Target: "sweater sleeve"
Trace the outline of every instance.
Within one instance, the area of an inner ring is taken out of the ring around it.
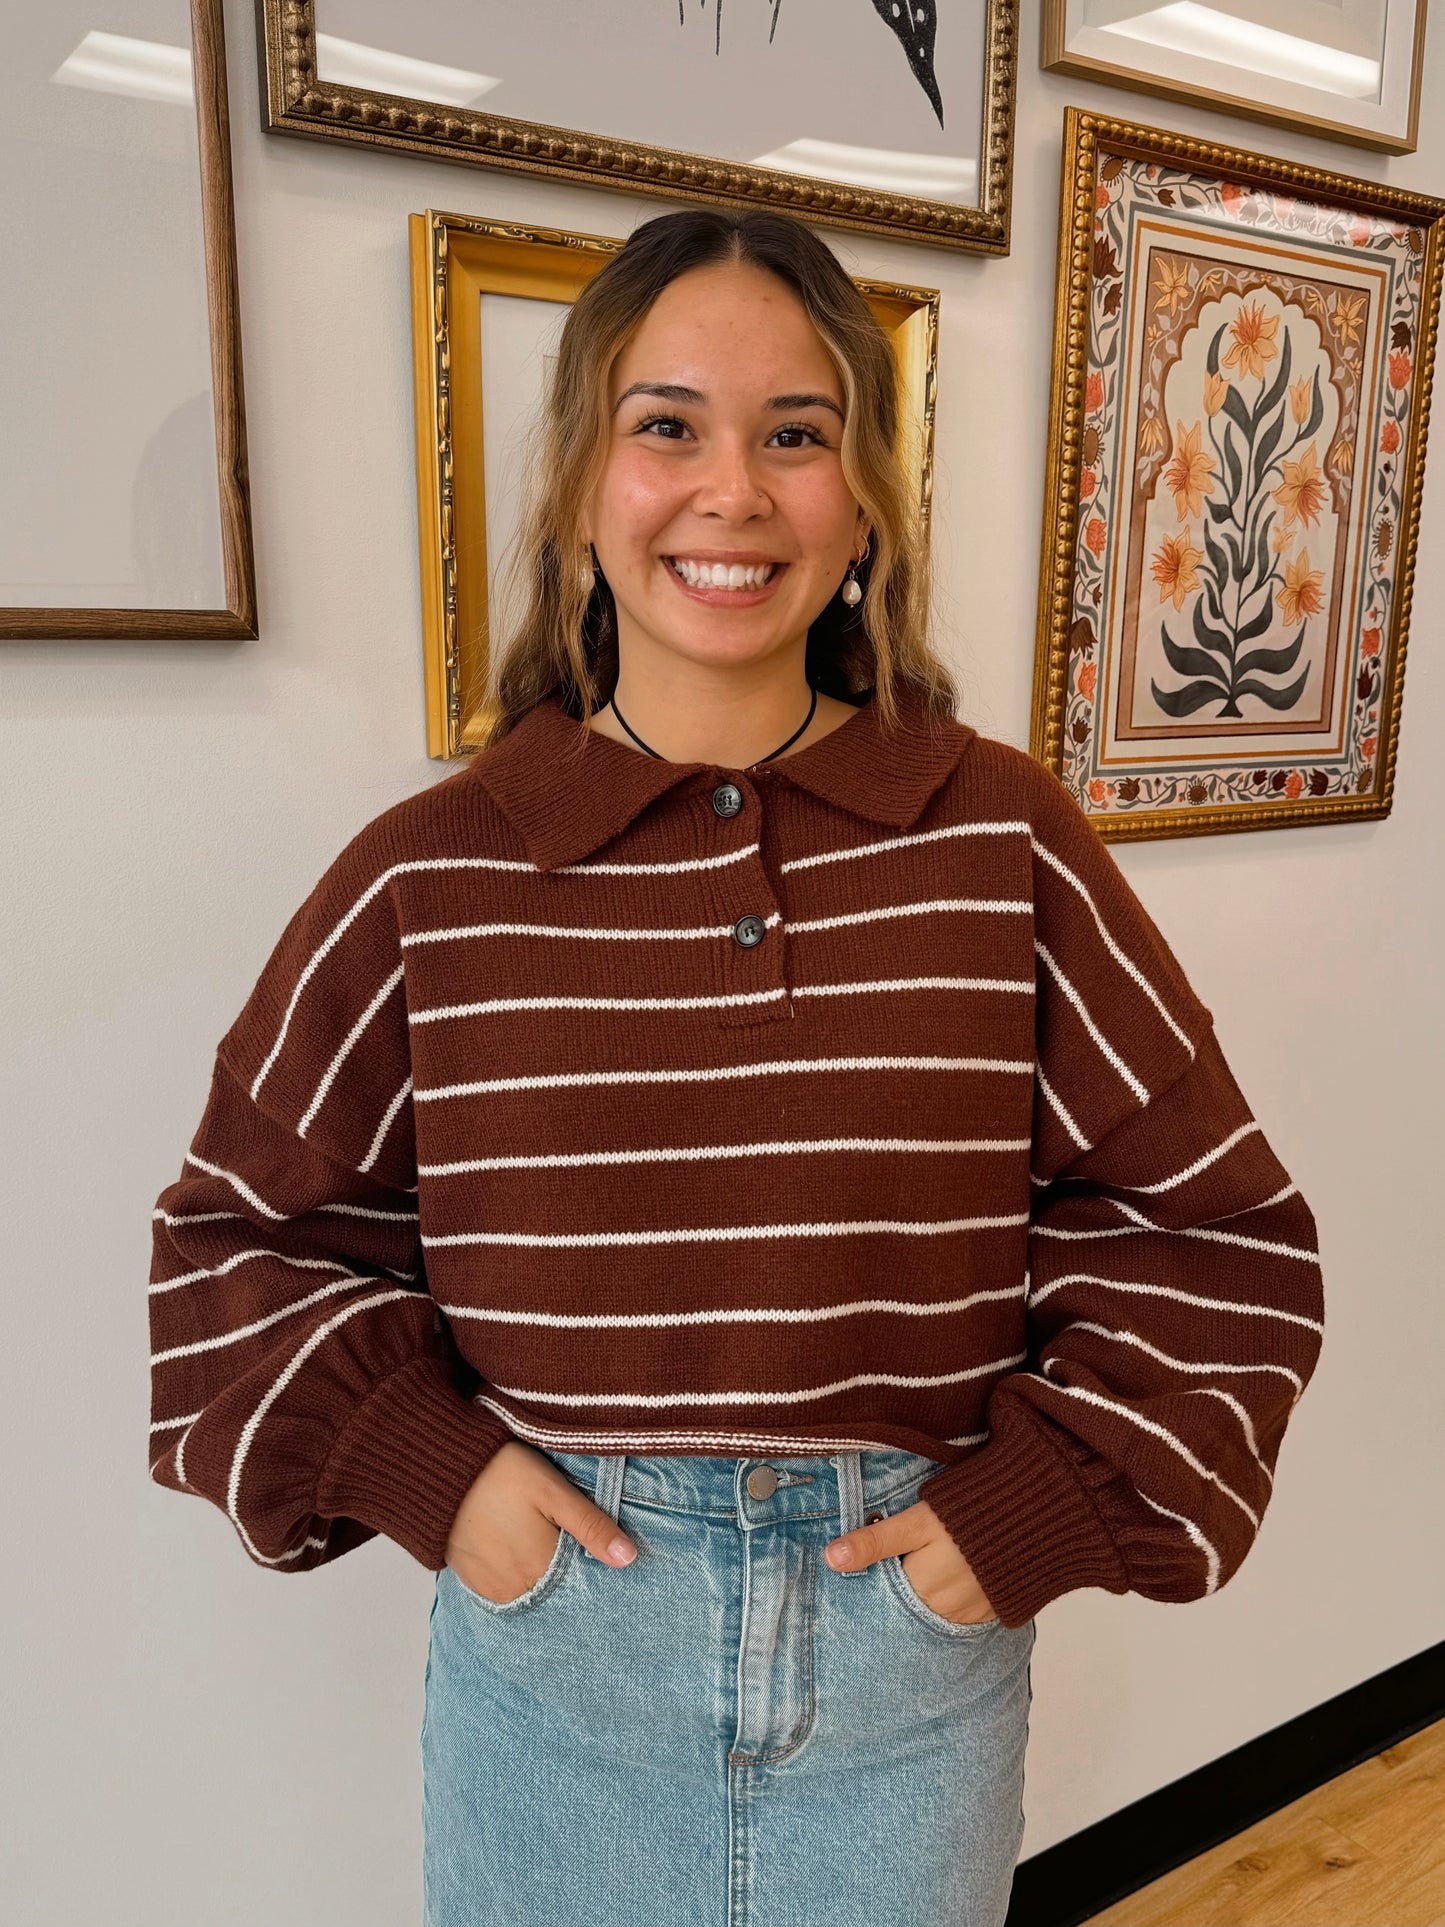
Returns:
[[[452,1520],[469,1486],[510,1433],[466,1398],[469,1371],[425,1282],[419,1233],[408,1033],[399,933],[384,858],[368,860],[365,832],[332,866],[283,932],[241,1014],[218,1046],[206,1107],[177,1180],[162,1191],[154,1214],[149,1313],[151,1340],[150,1476],[161,1485],[208,1499],[230,1517],[246,1553],[258,1564],[296,1572],[334,1559],[380,1533],[394,1539],[431,1571],[442,1568]]]
[[[1236,1572],[1262,1526],[1285,1427],[1317,1364],[1323,1333],[1322,1277],[1314,1215],[1267,1142],[1222,1054],[1211,1016],[1082,810],[1046,770],[1033,824],[1036,1050],[1025,1306],[1028,1366],[1001,1377],[988,1398],[986,1444],[919,1487],[963,1552],[1004,1625],[1022,1625],[1052,1599],[1082,1586],[1182,1603],[1213,1593]]]

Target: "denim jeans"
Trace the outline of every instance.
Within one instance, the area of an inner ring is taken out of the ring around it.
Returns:
[[[820,1556],[831,1539],[912,1504],[939,1461],[882,1447],[824,1456],[753,1458],[548,1452],[546,1456],[620,1525],[639,1550],[626,1569],[598,1563],[564,1530],[547,1571],[521,1596],[500,1606],[471,1591],[448,1566],[436,1576],[422,1726],[425,1927],[1002,1927],[1023,1833],[1023,1781],[1035,1624],[953,1623],[921,1601],[894,1555],[854,1573],[833,1573]]]

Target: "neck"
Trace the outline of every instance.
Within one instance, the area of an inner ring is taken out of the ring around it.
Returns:
[[[691,663],[661,674],[639,673],[624,660],[614,692],[617,710],[646,745],[670,762],[710,762],[727,768],[744,768],[768,754],[801,727],[813,698],[799,657],[780,665],[765,665],[755,675],[731,668],[715,673]],[[794,754],[850,716],[850,706],[819,694],[811,725],[784,754]],[[634,748],[638,747],[608,703],[589,720],[590,727]]]

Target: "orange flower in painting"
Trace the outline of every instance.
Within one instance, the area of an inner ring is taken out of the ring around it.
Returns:
[[[1293,538],[1289,530],[1280,524],[1276,523],[1271,526],[1269,539],[1271,548],[1274,553],[1278,554],[1288,547]]]
[[[1238,367],[1241,373],[1263,378],[1265,361],[1275,358],[1278,352],[1274,338],[1281,316],[1265,317],[1262,306],[1252,305],[1247,308],[1241,306],[1230,326],[1231,345],[1221,359],[1225,365]]]
[[[1092,700],[1096,684],[1097,669],[1095,663],[1089,661],[1081,664],[1076,679],[1076,688],[1087,699]]]
[[[1358,346],[1361,338],[1360,329],[1367,298],[1363,292],[1353,294],[1337,293],[1331,311],[1333,323],[1342,343]]]
[[[1360,750],[1362,759],[1367,762],[1373,759],[1377,748],[1377,738],[1374,734],[1361,739]]]
[[[1108,807],[1110,787],[1102,779],[1094,778],[1089,780],[1087,788],[1091,801],[1102,808]]]
[[[1393,453],[1399,448],[1401,436],[1397,422],[1392,419],[1388,419],[1383,423],[1380,439],[1380,447],[1382,452]]]
[[[1107,532],[1104,520],[1096,516],[1087,525],[1084,538],[1087,546],[1096,557],[1101,554],[1105,545]]]
[[[1279,604],[1282,620],[1289,624],[1295,623],[1300,617],[1318,614],[1322,606],[1320,586],[1323,580],[1322,571],[1309,569],[1308,550],[1302,550],[1298,557],[1285,565],[1284,584],[1280,594]]]
[[[1284,478],[1279,488],[1270,492],[1286,511],[1286,527],[1292,527],[1297,517],[1307,524],[1316,521],[1325,498],[1325,482],[1318,471],[1315,445],[1312,440],[1304,449],[1298,461],[1286,460],[1282,463]]]
[[[1102,374],[1095,371],[1088,374],[1086,382],[1085,403],[1086,412],[1092,412],[1098,409],[1102,404],[1104,392]]]
[[[1411,369],[1411,359],[1408,353],[1401,351],[1393,351],[1388,358],[1388,378],[1391,386],[1397,390],[1405,387],[1409,384]]]
[[[1212,458],[1200,449],[1201,424],[1197,422],[1188,430],[1179,421],[1175,455],[1164,473],[1165,484],[1174,495],[1178,520],[1184,521],[1186,514],[1197,516],[1202,512],[1202,496],[1211,492],[1211,473],[1216,466]]]
[[[1349,224],[1348,237],[1351,245],[1358,247],[1366,245],[1374,231],[1372,225],[1367,219],[1357,218]]]
[[[1223,402],[1229,386],[1227,380],[1220,376],[1206,371],[1204,379],[1203,398],[1203,405],[1206,412],[1210,417],[1214,416]]]
[[[1164,536],[1151,562],[1151,574],[1160,588],[1159,600],[1171,599],[1176,612],[1181,609],[1186,595],[1198,587],[1197,566],[1203,559],[1203,551],[1192,547],[1189,530],[1176,536]]]
[[[1239,183],[1232,181],[1221,182],[1219,194],[1220,201],[1231,218],[1237,218],[1248,197],[1246,190]]]
[[[1302,774],[1297,771],[1291,771],[1284,784],[1284,793],[1291,800],[1297,799],[1304,789],[1304,780]]]
[[[1139,450],[1142,455],[1151,455],[1161,450],[1165,444],[1166,434],[1157,416],[1151,414],[1145,417],[1139,432]]]
[[[1157,298],[1155,302],[1156,311],[1167,310],[1172,321],[1177,315],[1179,308],[1187,302],[1190,290],[1187,264],[1162,258],[1158,262],[1159,274],[1156,286]]]
[[[1096,485],[1096,477],[1094,471],[1089,468],[1083,468],[1080,473],[1079,486],[1080,499],[1089,499],[1095,491]]]
[[[1361,649],[1362,657],[1375,657],[1379,652],[1381,641],[1381,630],[1377,627],[1369,627],[1362,632]]]
[[[1288,392],[1291,412],[1294,422],[1298,425],[1303,424],[1309,412],[1310,398],[1310,383],[1304,376],[1297,381],[1290,384]]]
[[[1102,209],[1108,206],[1110,197],[1108,187],[1100,183],[1096,190],[1096,209]]]

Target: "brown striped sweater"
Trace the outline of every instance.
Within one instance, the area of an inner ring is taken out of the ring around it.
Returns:
[[[151,1477],[223,1508],[251,1559],[282,1571],[312,1568],[384,1533],[438,1571],[458,1504],[495,1449],[514,1435],[544,1450],[758,1457],[891,1446],[941,1461],[921,1487],[1007,1626],[1078,1586],[1189,1602],[1233,1575],[1261,1528],[1286,1424],[1318,1360],[1324,1312],[1315,1220],[1237,1088],[1204,1005],[1085,815],[1054,775],[1024,752],[954,720],[932,725],[907,691],[901,732],[885,732],[873,701],[807,748],[746,770],[660,760],[588,730],[551,697],[460,771],[380,815],[332,863],[282,934],[217,1054],[206,1108],[182,1168],[153,1214]]]

